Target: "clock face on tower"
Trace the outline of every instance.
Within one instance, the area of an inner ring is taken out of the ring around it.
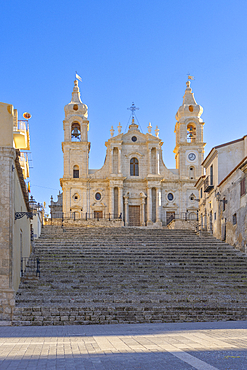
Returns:
[[[196,158],[196,154],[191,152],[191,153],[188,154],[188,158],[190,161],[194,161]]]

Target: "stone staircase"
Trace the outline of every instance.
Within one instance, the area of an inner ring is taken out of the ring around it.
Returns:
[[[16,296],[16,306],[12,325],[48,325],[134,323],[153,322],[179,322],[200,321],[247,320],[247,256],[209,235],[200,237],[190,230],[179,230],[136,228],[64,228],[52,226],[45,226],[40,237],[36,242],[34,257],[39,257],[41,275],[38,280],[31,281],[23,279]]]

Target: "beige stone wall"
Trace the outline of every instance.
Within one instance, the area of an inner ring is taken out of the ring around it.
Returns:
[[[20,275],[21,257],[29,257],[31,250],[31,245],[30,241],[31,237],[30,232],[30,228],[31,222],[29,218],[28,220],[26,215],[23,218],[15,220],[14,223],[13,246],[13,275],[12,282],[14,290],[17,291],[20,283]],[[14,188],[15,186],[14,195],[14,212],[26,212],[28,211],[24,200],[22,192],[18,175],[15,169],[14,174]]]
[[[13,126],[14,112],[13,107],[12,105],[0,102],[0,133],[1,131],[0,140],[0,147],[13,147]]]
[[[14,229],[13,231],[14,223],[14,174],[11,167],[14,166],[15,149],[8,147],[0,147],[0,212],[1,216],[0,231],[0,322],[3,320],[7,321],[11,320],[11,317],[14,304],[13,275],[12,277],[13,269],[13,251]]]

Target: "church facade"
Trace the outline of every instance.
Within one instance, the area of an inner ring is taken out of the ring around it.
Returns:
[[[152,127],[150,123],[146,134],[141,133],[135,119],[134,112],[135,108],[132,104],[132,121],[126,133],[122,133],[119,123],[117,136],[111,128],[111,136],[106,143],[106,157],[103,167],[97,170],[89,170],[89,152],[92,144],[88,141],[89,122],[88,117],[88,108],[81,100],[77,79],[74,83],[71,102],[65,106],[65,118],[63,122],[64,136],[62,147],[64,162],[64,172],[60,182],[63,194],[63,211],[64,217],[73,217],[77,219],[96,218],[122,219],[125,226],[137,226],[160,227],[166,224],[169,218],[175,215],[184,214],[191,219],[196,218],[198,207],[198,193],[194,186],[198,178],[202,175],[202,164],[204,157],[203,127],[204,123],[201,117],[203,108],[196,103],[189,81],[187,81],[185,93],[183,97],[183,103],[177,111],[175,128],[176,144],[174,149],[176,164],[176,169],[168,169],[162,159],[162,141],[159,137],[159,131],[156,127],[155,136],[151,134]]]

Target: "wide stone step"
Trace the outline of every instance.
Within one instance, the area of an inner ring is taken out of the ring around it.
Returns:
[[[42,231],[41,237],[35,244],[34,253],[40,260],[41,278],[35,281],[23,279],[16,296],[16,309],[13,324],[18,325],[59,325],[79,323],[84,324],[100,323],[143,322],[206,321],[240,319],[246,318],[247,296],[247,257],[224,242],[218,241],[210,235],[201,238],[190,230],[144,229],[132,228],[96,229],[45,227]]]

